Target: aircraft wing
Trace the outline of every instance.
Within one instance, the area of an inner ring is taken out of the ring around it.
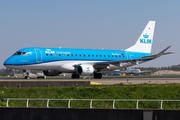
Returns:
[[[154,57],[149,57],[147,58],[134,59],[122,60],[118,60],[112,61],[98,62],[93,64],[96,65],[101,65],[104,64],[102,65],[116,64],[124,63],[129,62],[134,62],[143,61],[152,60],[153,58]]]
[[[158,58],[159,57],[162,55],[171,54],[175,52],[171,52],[165,53],[171,46],[169,46],[157,54],[148,56],[144,56],[141,58],[137,59],[133,59],[121,60],[112,61],[98,62],[93,64],[96,65],[102,65],[117,64],[129,62],[134,62],[135,63],[139,61],[144,62],[142,61],[147,61]]]

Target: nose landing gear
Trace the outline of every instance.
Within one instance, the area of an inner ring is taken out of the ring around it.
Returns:
[[[31,74],[31,70],[26,70],[26,74],[25,79],[30,79]]]

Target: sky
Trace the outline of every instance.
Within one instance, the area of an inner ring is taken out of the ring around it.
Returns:
[[[171,44],[173,46],[168,50],[177,52],[171,55],[166,55],[152,61],[141,64],[133,67],[161,67],[174,65],[178,65],[180,60],[179,52],[180,50],[180,40],[178,36],[180,31],[180,1],[172,0],[91,0],[87,1],[83,0],[31,0],[27,1],[23,0],[1,0],[0,3],[0,69],[4,68],[3,63],[5,60],[18,50],[27,47],[47,47],[56,48],[60,47],[65,48],[83,48],[102,49],[100,48],[117,50],[129,48],[130,46],[134,45],[147,23],[151,20],[156,21],[155,31],[154,36],[152,49],[152,53],[156,54]]]

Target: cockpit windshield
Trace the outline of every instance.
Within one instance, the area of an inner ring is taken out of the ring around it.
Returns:
[[[28,55],[27,52],[23,52],[22,55],[26,55],[27,56]]]
[[[12,55],[21,55],[22,52],[17,52]]]
[[[27,52],[17,52],[12,55],[23,55],[27,56],[28,55]]]

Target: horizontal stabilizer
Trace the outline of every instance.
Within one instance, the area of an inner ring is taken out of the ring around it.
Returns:
[[[153,56],[154,59],[160,57],[162,55],[171,54],[175,52],[170,52],[164,53],[172,46],[169,46],[157,54],[148,56],[141,57],[144,58],[152,58]]]
[[[176,52],[173,51],[171,52],[167,52],[161,55],[163,55],[172,54]]]

